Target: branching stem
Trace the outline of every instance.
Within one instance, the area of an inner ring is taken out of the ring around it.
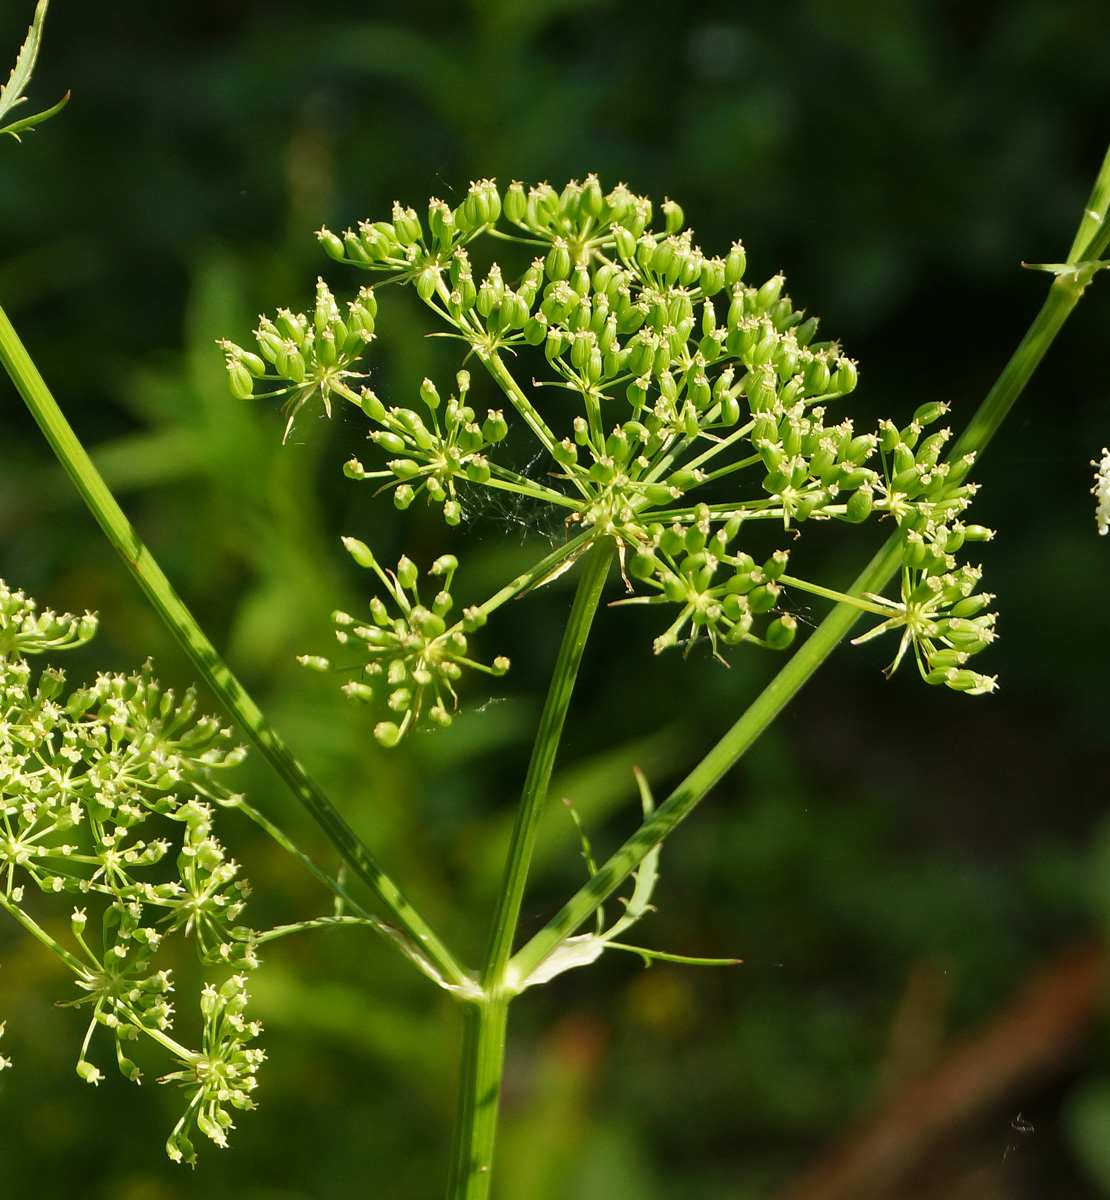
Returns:
[[[513,972],[524,979],[616,890],[650,851],[672,831],[740,758],[849,632],[861,613],[863,593],[880,593],[901,566],[901,535],[894,532],[848,591],[849,599],[838,603],[813,634],[735,724],[645,822],[547,924],[511,959]],[[1056,275],[1041,308],[1013,355],[949,454],[952,463],[967,453],[980,454],[999,428],[1097,270],[1093,262],[1074,273]],[[1081,227],[1068,262],[1084,262],[1110,238],[1110,153],[1106,155]]]

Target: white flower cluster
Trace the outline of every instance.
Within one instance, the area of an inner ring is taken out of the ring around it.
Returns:
[[[93,1033],[103,1026],[115,1036],[117,1066],[127,1079],[138,1081],[141,1071],[124,1050],[143,1033],[174,1053],[185,1069],[169,1076],[191,1092],[187,1111],[171,1137],[170,1157],[192,1162],[196,1155],[187,1136],[194,1124],[222,1147],[232,1120],[225,1105],[246,1110],[262,1051],[245,1045],[261,1028],[239,1017],[247,997],[240,973],[218,993],[209,985],[200,1002],[206,1020],[203,1051],[192,1051],[174,1040],[171,970],[154,964],[163,939],[177,930],[194,937],[201,962],[248,971],[257,964],[254,931],[239,923],[249,889],[211,829],[214,807],[241,801],[213,776],[244,757],[217,720],[199,715],[192,689],[179,700],[153,680],[149,664],[129,675],[100,675],[92,686],[66,693],[64,672],[48,666],[35,677],[24,654],[66,649],[89,640],[95,630],[95,618],[40,612],[32,600],[0,583],[0,906],[51,948],[74,973],[81,996],[68,1004],[92,1010],[76,1071],[83,1080],[96,1085],[104,1076],[86,1056]],[[25,891],[80,898],[88,906],[71,910],[71,947],[46,932],[24,902]]]
[[[1104,447],[1102,453],[1103,457],[1099,463],[1092,460],[1091,465],[1096,467],[1095,484],[1091,491],[1096,497],[1097,503],[1096,519],[1100,535],[1106,535],[1110,530],[1110,450]]]

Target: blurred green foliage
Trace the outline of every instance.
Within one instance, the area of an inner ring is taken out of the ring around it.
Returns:
[[[861,363],[860,405],[909,413],[927,398],[950,400],[957,428],[991,382],[1037,307],[1046,280],[1017,266],[1061,258],[1104,150],[1110,8],[1101,0],[786,0],[778,5],[657,0],[415,0],[406,6],[285,0],[198,0],[186,5],[54,0],[32,103],[73,89],[66,113],[4,152],[0,189],[0,297],[74,424],[171,578],[289,741],[445,934],[473,960],[480,951],[514,796],[568,596],[560,583],[511,606],[496,643],[515,663],[508,678],[469,689],[457,726],[386,755],[329,681],[298,669],[293,654],[329,652],[329,611],[366,604],[339,534],[424,562],[458,544],[433,516],[413,510],[405,520],[340,477],[340,463],[359,449],[353,424],[311,427],[283,449],[278,411],[231,400],[215,338],[245,339],[257,312],[309,297],[318,272],[341,294],[356,290],[310,236],[437,195],[457,203],[471,177],[563,181],[588,173],[682,203],[708,254],[743,236],[755,278],[785,268],[789,289]],[[1110,868],[1087,849],[1104,820],[1110,568],[1094,528],[1088,461],[1107,440],[1105,280],[1101,277],[982,465],[977,519],[1000,530],[983,554],[987,584],[1000,595],[999,697],[971,700],[880,675],[889,647],[845,648],[698,815],[666,845],[650,938],[662,949],[746,959],[727,971],[640,965],[628,955],[561,978],[516,1006],[507,1087],[499,1195],[517,1200],[738,1200],[773,1195],[907,1068],[891,1058],[891,1021],[913,978],[933,979],[936,1040],[989,1016],[1034,964],[1091,933],[1106,917],[1088,891]],[[191,1175],[161,1157],[172,1099],[110,1078],[96,1095],[72,1074],[78,1031],[59,970],[12,929],[0,929],[0,1011],[15,1069],[0,1076],[0,1175],[5,1195],[123,1200],[312,1200],[365,1193],[400,1200],[438,1194],[446,1170],[457,1016],[384,948],[344,929],[274,947],[254,987],[267,1050],[258,1114],[244,1114],[227,1154],[209,1150]],[[649,621],[620,609],[602,617],[554,794],[571,796],[604,852],[636,823],[634,763],[661,787],[699,755],[769,677],[770,659],[741,651],[728,672],[705,657],[651,656]],[[50,607],[101,610],[102,634],[69,674],[133,667],[152,653],[165,683],[189,683],[190,671],[96,531],[6,383],[0,387],[0,574]],[[998,1196],[1110,1196],[1104,1147],[1110,1055],[1104,1030],[1070,1079],[1014,1101],[1038,1132],[1003,1166],[997,1143],[1013,1112],[968,1135]],[[373,386],[398,404],[439,361],[425,318],[405,297],[383,295]],[[323,898],[245,827],[224,834],[247,868],[259,925],[317,911]],[[475,595],[519,557],[524,539],[563,537],[522,505],[478,513],[466,532]],[[526,915],[537,928],[583,876],[570,822],[551,812]],[[261,762],[242,772],[252,798],[326,858],[326,850]],[[849,580],[873,549],[853,529],[826,540],[827,572]],[[0,9],[0,46],[15,54],[33,5],[11,0]]]

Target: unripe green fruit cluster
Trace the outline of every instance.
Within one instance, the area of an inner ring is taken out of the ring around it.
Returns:
[[[0,658],[67,649],[87,643],[96,633],[98,622],[94,614],[87,612],[80,617],[69,614],[57,614],[50,610],[38,612],[35,602],[20,591],[12,592],[0,578]]]
[[[422,408],[385,407],[370,390],[346,393],[370,421],[369,439],[384,455],[381,465],[351,459],[344,469],[351,478],[385,481],[401,509],[423,494],[454,525],[463,515],[460,485],[505,488],[567,509],[567,525],[617,540],[630,578],[648,592],[629,601],[678,604],[679,615],[656,641],[656,648],[707,638],[714,649],[746,641],[783,649],[796,634],[794,620],[775,614],[782,585],[763,563],[745,589],[736,581],[751,575],[733,544],[745,520],[778,520],[788,529],[826,518],[858,525],[873,515],[893,517],[903,534],[903,567],[915,580],[942,578],[945,598],[966,584],[954,558],[964,544],[986,534],[960,520],[976,489],[966,481],[974,459],[946,459],[949,430],[929,430],[947,410],[943,403],[924,404],[905,427],[883,420],[875,432],[858,431],[849,417],[827,424],[828,407],[856,389],[858,369],[835,342],[817,340],[818,321],[793,306],[780,272],[757,284],[746,283],[747,253],[739,240],[720,258],[702,253],[673,200],[658,207],[621,184],[606,193],[593,174],[562,188],[477,181],[455,208],[433,197],[425,215],[395,203],[390,221],[364,222],[340,236],[323,229],[317,236],[332,259],[410,284],[490,375],[505,400],[481,421],[467,401],[469,373],[459,372],[457,393],[444,403],[429,379],[421,387]],[[966,669],[945,632],[908,631],[913,611],[904,596],[882,627],[905,629],[925,675],[970,691]],[[529,476],[493,459],[498,445],[522,421],[550,460]],[[478,256],[480,238],[488,233],[529,246],[530,264],[519,274]],[[408,711],[408,676],[389,693],[394,709]],[[257,365],[231,349],[243,387]],[[263,323],[269,363],[284,352]],[[320,292],[317,322],[335,320]],[[298,342],[281,313],[277,333]]]
[[[230,391],[239,400],[254,397],[256,384],[278,383],[285,386],[264,394],[290,396],[286,406],[288,416],[287,437],[298,412],[311,397],[319,393],[326,413],[331,414],[331,395],[337,384],[357,373],[351,370],[373,337],[378,304],[371,288],[363,288],[347,306],[347,315],[342,315],[332,293],[322,279],[318,279],[315,308],[309,313],[296,313],[280,308],[273,320],[262,316],[255,332],[258,354],[223,339],[218,343],[224,351]]]
[[[484,452],[505,438],[509,429],[502,410],[489,410],[480,425],[474,410],[466,404],[471,375],[465,370],[458,373],[456,380],[458,392],[443,404],[435,383],[426,378],[419,391],[427,416],[406,408],[386,408],[371,390],[363,389],[360,406],[377,426],[367,437],[385,452],[399,456],[386,461],[386,471],[368,472],[361,461],[354,457],[344,465],[344,473],[352,479],[394,479],[394,504],[403,511],[423,492],[430,502],[441,504],[447,524],[458,525],[463,511],[455,487],[459,481],[482,485],[490,478],[491,467]]]
[[[503,675],[510,666],[508,658],[497,657],[489,667],[470,658],[468,636],[486,624],[486,614],[479,608],[466,608],[459,619],[449,625],[449,615],[454,607],[451,586],[458,563],[453,554],[439,557],[428,571],[438,591],[428,605],[420,601],[418,568],[404,555],[393,571],[383,570],[367,545],[356,538],[344,538],[344,544],[357,565],[376,573],[393,605],[389,606],[377,595],[370,601],[370,622],[362,622],[344,611],[332,613],[338,643],[348,649],[356,648],[366,661],[359,678],[350,680],[342,689],[355,702],[370,703],[383,694],[392,716],[377,723],[373,735],[383,746],[391,748],[422,719],[441,727],[450,726],[457,703],[454,685],[467,667],[493,675]],[[326,658],[304,655],[298,660],[311,669],[327,672],[332,666]]]

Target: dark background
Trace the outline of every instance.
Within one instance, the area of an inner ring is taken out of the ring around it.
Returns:
[[[550,182],[591,172],[682,205],[707,254],[743,237],[756,283],[782,268],[799,303],[860,362],[859,421],[905,419],[926,399],[947,399],[958,430],[996,375],[1040,304],[1048,279],[1020,262],[1064,258],[1108,137],[1110,8],[1102,0],[784,0],[779,4],[475,0],[380,4],[54,0],[31,102],[39,109],[72,88],[64,115],[4,147],[0,165],[0,297],[66,412],[178,588],[312,771],[443,931],[473,959],[479,956],[509,817],[569,593],[561,584],[515,605],[488,630],[487,653],[509,653],[514,671],[491,686],[472,683],[447,734],[414,737],[399,752],[379,753],[368,721],[292,655],[329,652],[329,611],[362,609],[365,587],[337,535],[358,534],[386,558],[425,561],[459,544],[431,514],[395,510],[343,479],[338,466],[361,446],[355,421],[304,426],[284,449],[276,407],[231,399],[214,339],[245,340],[258,312],[308,304],[316,273],[353,292],[311,231],[387,217],[392,201],[458,203],[468,180]],[[1080,1004],[1061,1039],[1067,1045],[1044,1069],[1022,1068],[1030,1039],[1007,1032],[1006,1007],[1035,974],[1091,942],[1110,912],[1110,831],[1105,823],[1109,544],[1095,536],[1090,461],[1108,439],[1105,329],[1110,311],[1101,276],[981,464],[977,519],[999,530],[982,549],[1002,639],[979,662],[1001,682],[996,696],[970,698],[926,688],[907,670],[888,683],[880,672],[893,646],[845,647],[667,847],[648,943],[702,955],[738,954],[743,965],[690,969],[613,955],[520,1001],[513,1016],[498,1195],[512,1200],[754,1200],[784,1192],[857,1124],[903,1102],[922,1110],[901,1132],[922,1163],[881,1194],[973,1200],[1110,1196],[1110,1045]],[[242,1115],[228,1152],[202,1147],[196,1172],[174,1167],[161,1154],[177,1097],[110,1077],[95,1094],[72,1074],[84,1020],[55,1005],[73,986],[31,941],[0,930],[0,1016],[15,1069],[0,1076],[0,1178],[5,1196],[251,1200],[438,1195],[446,1172],[458,1017],[382,946],[346,930],[276,944],[255,981],[256,1010],[267,1024],[259,1112]],[[755,651],[736,653],[730,671],[700,656],[652,658],[655,627],[638,609],[604,613],[571,722],[556,795],[570,795],[607,852],[636,821],[630,765],[639,764],[663,792],[767,681],[775,662]],[[67,664],[72,679],[154,658],[161,678],[184,687],[192,675],[64,480],[7,382],[0,386],[0,575],[53,608],[98,609],[102,636]],[[975,1029],[995,1029],[1013,1080],[922,1141],[926,1102],[905,1100]],[[405,295],[383,298],[373,386],[395,404],[455,368]],[[539,541],[563,536],[524,507],[479,510],[467,534],[459,587],[479,599]],[[279,853],[230,821],[225,834],[254,884],[258,925],[327,911],[311,881],[290,875]],[[537,928],[582,878],[572,831],[553,813],[525,916]],[[814,577],[844,585],[878,545],[876,528],[831,530],[803,552]],[[306,845],[328,853],[260,761],[244,768],[242,785]],[[26,32],[32,0],[3,0],[0,45],[6,65]]]

